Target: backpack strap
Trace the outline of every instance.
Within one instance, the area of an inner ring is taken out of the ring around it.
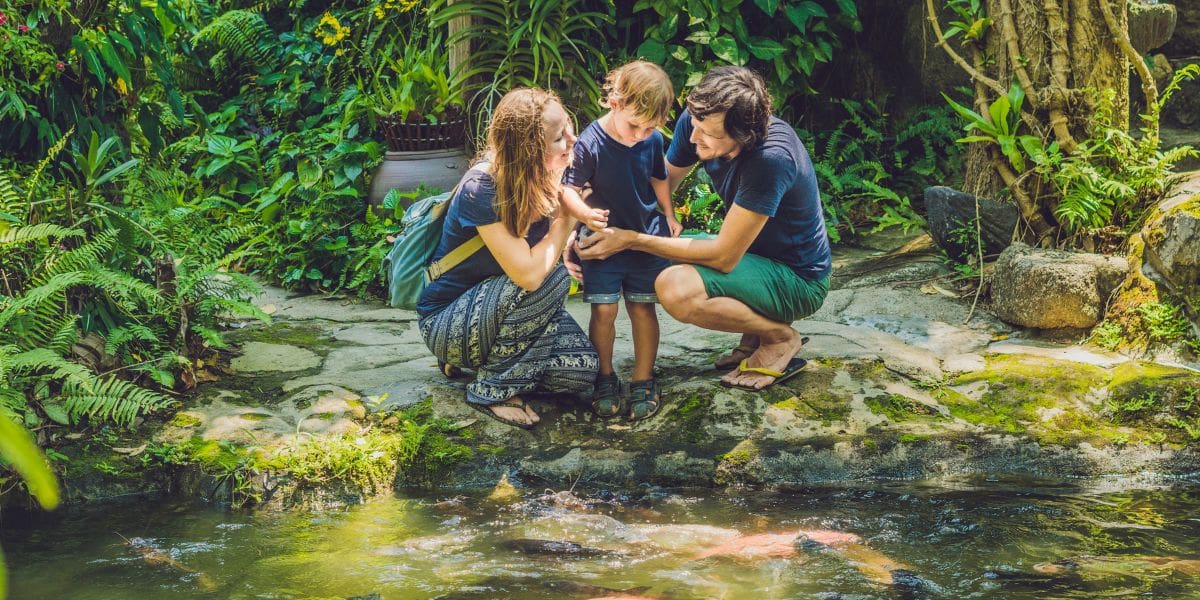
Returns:
[[[449,252],[440,259],[431,262],[425,271],[427,282],[432,282],[471,256],[485,245],[480,235],[476,235]],[[439,213],[444,213],[449,208],[450,200],[434,208]],[[483,170],[478,165],[469,170],[482,170],[486,172],[489,163],[483,162]],[[462,182],[455,186],[451,194],[451,200],[456,196]],[[436,214],[433,215],[440,218],[441,214]]]
[[[480,235],[477,235],[452,250],[440,259],[433,261],[426,269],[426,273],[427,281],[431,282],[437,279],[446,272],[450,270],[471,256],[485,245]]]

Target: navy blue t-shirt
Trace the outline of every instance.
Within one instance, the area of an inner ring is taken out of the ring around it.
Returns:
[[[477,235],[477,228],[500,221],[493,204],[495,197],[494,180],[490,174],[472,169],[466,174],[446,213],[441,240],[431,259],[438,260],[463,243]],[[424,317],[436,312],[455,300],[468,290],[487,278],[505,273],[489,249],[485,246],[431,283],[423,290],[416,307],[418,314]],[[532,224],[525,239],[533,247],[548,233],[549,219],[545,218]]]
[[[667,178],[664,156],[664,137],[656,130],[651,136],[631,146],[626,146],[610,136],[598,120],[593,122],[579,135],[575,146],[572,164],[564,176],[564,183],[581,188],[590,183],[593,190],[587,201],[595,208],[609,209],[609,226],[660,236],[670,236],[670,232],[651,184],[651,177],[662,180]]]
[[[772,116],[765,142],[758,147],[742,151],[732,160],[718,159],[704,161],[703,165],[727,209],[733,204],[769,217],[762,230],[748,248],[748,252],[784,263],[800,276],[809,280],[819,279],[831,272],[831,253],[816,176],[809,155],[793,129],[781,119]],[[685,109],[677,123],[666,158],[673,166],[686,167],[698,161],[694,144],[689,141],[694,126],[690,115]]]

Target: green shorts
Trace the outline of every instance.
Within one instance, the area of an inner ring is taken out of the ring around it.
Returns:
[[[829,274],[817,280],[804,279],[783,263],[747,252],[730,273],[723,273],[714,269],[698,265],[693,265],[701,276],[708,297],[729,297],[742,302],[758,313],[777,322],[790,323],[813,314],[821,307],[828,292],[830,283]]]

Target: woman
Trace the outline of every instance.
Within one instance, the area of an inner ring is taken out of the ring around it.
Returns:
[[[485,247],[425,287],[418,304],[419,326],[426,343],[436,357],[446,364],[476,369],[475,380],[467,385],[466,400],[471,406],[504,423],[529,429],[541,419],[521,396],[534,391],[590,394],[597,369],[597,355],[586,335],[564,309],[570,279],[558,259],[575,222],[560,206],[561,179],[571,159],[575,137],[569,117],[555,94],[537,89],[516,89],[505,95],[496,107],[488,132],[488,146],[482,161],[465,174],[447,212],[441,241],[433,257],[435,261],[478,233]]]

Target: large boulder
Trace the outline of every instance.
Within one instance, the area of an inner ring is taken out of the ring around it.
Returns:
[[[1149,51],[1160,47],[1171,39],[1177,25],[1177,14],[1176,7],[1171,4],[1148,4],[1130,3],[1129,10],[1128,33],[1132,44],[1139,54],[1145,54]]]
[[[1003,252],[997,262],[992,283],[992,311],[1002,320],[1022,327],[1042,329],[1087,328],[1096,325],[1103,316],[1105,304],[1111,293],[1126,275],[1128,264],[1124,258],[1032,248],[1017,242]]]
[[[1200,307],[1200,170],[1181,175],[1143,228],[1141,234],[1144,244],[1142,272],[1169,295],[1180,297],[1191,307]],[[1194,311],[1190,315],[1199,332],[1200,324]]]
[[[961,261],[976,253],[974,220],[976,216],[976,196],[942,186],[925,188],[924,195],[927,222],[931,236],[939,247],[946,251],[947,255],[953,259]],[[979,198],[980,235],[985,255],[995,255],[1009,246],[1018,222],[1018,210],[1014,204]]]
[[[1169,42],[1163,48],[1163,52],[1169,56],[1175,57],[1200,55],[1200,3],[1193,0],[1186,0],[1177,4],[1177,19],[1175,31]]]

